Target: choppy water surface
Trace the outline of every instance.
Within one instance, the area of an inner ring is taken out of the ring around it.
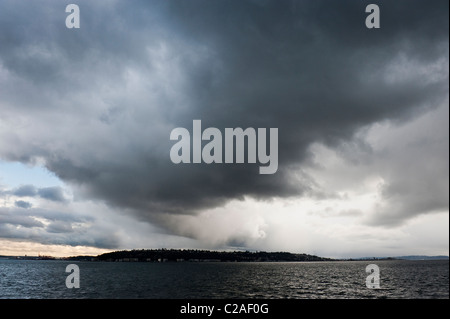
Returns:
[[[340,298],[449,298],[449,261],[374,261],[380,268],[381,289],[368,289],[365,283],[367,275],[364,268],[371,262],[359,261],[303,263],[137,263],[75,262],[44,260],[14,260],[0,259],[0,298],[170,298],[184,299],[190,298]],[[65,272],[66,266],[71,263],[78,265],[80,270],[80,289],[68,289],[65,282],[69,273]]]

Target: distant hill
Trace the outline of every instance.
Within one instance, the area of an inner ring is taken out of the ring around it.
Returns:
[[[224,262],[228,261],[233,262],[253,262],[260,261],[264,262],[277,261],[328,261],[332,259],[305,254],[294,254],[286,252],[272,252],[226,251],[192,250],[166,249],[161,249],[145,250],[140,250],[117,251],[98,255],[96,260],[107,261],[164,262],[178,262],[187,261],[196,262],[209,261]]]
[[[430,256],[416,255],[412,255],[410,256],[404,256],[394,257],[395,259],[408,260],[449,260],[449,256]]]
[[[445,256],[441,255],[437,256],[414,255],[410,255],[408,256],[385,257],[370,257],[352,258],[352,260],[449,260],[449,256]]]

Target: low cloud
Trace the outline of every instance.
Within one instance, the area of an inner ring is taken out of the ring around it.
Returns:
[[[20,197],[33,197],[37,195],[38,193],[38,191],[36,187],[32,185],[23,185],[9,192],[11,194]]]
[[[65,197],[63,189],[59,186],[38,188],[32,185],[23,185],[12,190],[6,191],[4,190],[2,191],[3,195],[13,195],[17,197],[31,197],[29,198],[37,197],[48,200],[56,202],[60,202],[62,203],[67,202],[67,198]]]
[[[116,248],[120,246],[120,239],[110,230],[106,231],[101,228],[93,217],[76,213],[69,213],[61,211],[53,211],[49,209],[35,208],[28,208],[28,209],[13,207],[0,207],[0,237],[8,239],[26,240],[49,245],[54,244],[74,246],[89,246],[108,249],[112,248]]]
[[[15,206],[20,208],[24,208],[27,209],[32,207],[32,204],[26,201],[18,200],[20,201],[15,201]]]
[[[60,202],[64,202],[67,200],[65,199],[63,191],[61,187],[45,187],[47,188],[42,188],[38,189],[37,194],[42,198],[53,201]]]

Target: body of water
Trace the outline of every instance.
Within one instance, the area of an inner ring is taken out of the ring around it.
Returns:
[[[336,262],[286,263],[196,263],[184,262],[180,263],[98,262],[75,262],[48,260],[18,260],[0,259],[0,298],[47,298],[121,298],[176,299],[199,298],[205,299],[254,298],[268,299],[289,298],[301,299],[308,298],[335,298],[339,299],[358,298],[449,298],[449,261],[373,261],[380,267],[380,289],[370,289],[366,287],[366,266],[373,262],[359,261]],[[64,272],[68,264],[76,264],[80,270],[80,288],[67,289],[66,280],[69,273]]]

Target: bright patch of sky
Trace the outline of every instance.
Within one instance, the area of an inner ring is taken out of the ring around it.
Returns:
[[[3,187],[12,188],[17,187],[21,185],[27,185],[31,184],[37,187],[63,186],[63,182],[54,174],[48,171],[45,167],[39,166],[30,166],[17,162],[8,162],[0,160],[0,183]]]

